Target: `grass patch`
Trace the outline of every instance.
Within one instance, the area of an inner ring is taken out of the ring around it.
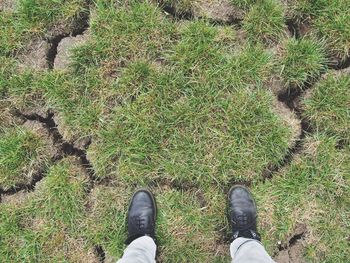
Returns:
[[[326,69],[326,64],[327,60],[325,56],[325,51],[322,43],[312,39],[305,38],[298,40],[291,38],[285,43],[280,52],[280,59],[281,77],[284,83],[284,87],[300,88],[316,79],[320,74],[320,73]]]
[[[216,242],[218,237],[215,227],[217,224],[218,219],[216,214],[209,214],[207,209],[202,207],[196,196],[196,192],[186,192],[171,190],[158,192],[159,220],[159,225],[158,232],[159,242],[162,244],[159,249],[163,252],[160,259],[162,262],[187,261],[191,262],[200,261],[220,262],[218,261],[226,259],[221,253],[218,249]],[[179,249],[183,252],[180,254],[178,253]]]
[[[16,9],[11,12],[10,11],[2,12],[0,14],[0,47],[1,45],[0,54],[2,56],[6,56],[15,54],[27,46],[31,39],[44,36],[44,35],[57,24],[62,24],[61,27],[64,28],[75,27],[74,22],[87,13],[85,1],[81,0],[68,1],[62,0],[53,1],[47,0],[34,1],[32,0],[20,0],[16,5]]]
[[[89,155],[99,176],[103,177],[112,175],[127,181],[141,181],[146,182],[160,177],[165,178],[196,182],[203,184],[210,182],[227,183],[230,178],[258,178],[261,171],[270,161],[278,163],[286,150],[290,131],[285,127],[281,126],[281,121],[269,108],[271,98],[267,92],[261,89],[253,92],[245,89],[230,93],[207,89],[202,91],[203,95],[194,95],[194,92],[200,94],[200,90],[196,90],[197,86],[177,86],[179,82],[172,81],[173,75],[156,75],[154,80],[152,89],[138,97],[133,103],[117,109],[115,117],[108,127],[99,134],[99,139],[89,151]],[[252,159],[256,165],[251,167]],[[267,119],[270,124],[265,126]],[[271,147],[272,139],[275,146]],[[249,146],[250,152],[246,151]]]
[[[78,133],[82,137],[94,133],[103,122],[108,118],[108,114],[116,103],[115,88],[115,82],[110,79],[104,79],[98,71],[93,69],[89,70],[85,72],[84,78],[74,75],[68,75],[60,72],[49,74],[39,82],[45,88],[43,96],[46,100],[47,106],[60,113],[60,121],[61,126],[65,132],[65,136],[69,139],[77,139]]]
[[[45,143],[40,136],[31,131],[18,127],[14,127],[12,128],[7,128],[3,130],[1,128],[0,151],[0,184],[3,189],[7,189],[17,184],[24,184],[29,183],[31,179],[41,168],[47,164],[48,160],[47,151],[45,145]]]
[[[79,220],[81,220],[84,210],[83,205],[85,201],[86,194],[85,190],[88,185],[87,178],[81,168],[76,164],[74,164],[74,159],[70,160],[66,159],[55,165],[50,168],[44,181],[41,185],[36,188],[33,207],[41,207],[41,209],[34,215],[50,224],[54,228],[55,224],[62,225],[71,230],[76,232],[80,231]]]
[[[348,25],[350,24],[350,4],[346,1],[341,1],[339,0],[337,1],[326,2],[329,3],[324,7],[324,11],[316,18],[314,22],[314,26],[319,36],[326,39],[326,43],[328,48],[331,55],[338,57],[343,60],[349,56],[350,44],[350,30]]]
[[[10,105],[9,108],[13,110],[14,109],[30,111],[33,109],[36,109],[44,107],[45,103],[43,100],[44,86],[43,80],[46,78],[46,74],[41,75],[36,72],[32,70],[23,68],[21,70],[18,62],[12,59],[8,59],[4,59],[5,63],[2,68],[0,74],[0,81],[1,99],[5,102]]]
[[[25,209],[9,205],[1,204],[0,207],[0,220],[1,218],[0,227],[0,233],[2,237],[0,240],[0,259],[5,262],[33,262],[38,260],[38,249],[39,245],[36,239],[36,237],[33,231],[29,229],[25,229],[22,224],[25,220],[28,215],[28,211]]]
[[[290,5],[291,13],[291,17],[300,23],[306,22],[310,25],[311,33],[317,36],[321,39],[324,39],[327,47],[328,55],[333,56],[341,60],[345,60],[349,56],[350,44],[350,31],[348,26],[350,22],[350,10],[349,3],[343,0],[329,1],[320,0],[314,1],[304,1],[291,1]]]
[[[255,0],[231,0],[232,3],[237,6],[244,9],[248,9],[254,5],[257,1]]]
[[[256,179],[269,162],[278,163],[286,151],[291,131],[282,125],[281,119],[270,110],[272,95],[262,88],[262,82],[268,78],[272,65],[269,54],[265,53],[261,47],[248,47],[235,54],[226,55],[226,49],[217,42],[218,30],[202,21],[196,21],[181,28],[181,38],[169,53],[169,65],[163,68],[147,71],[142,80],[142,85],[138,84],[139,90],[133,101],[117,108],[109,125],[99,132],[97,139],[88,152],[99,177],[116,176],[126,181],[137,181],[145,183],[156,178],[167,178],[174,180],[197,182],[204,185],[208,183],[227,183],[230,178]],[[274,147],[270,146],[274,140]],[[255,165],[251,166],[252,161]]]
[[[305,152],[297,157],[286,170],[269,182],[255,186],[253,191],[260,207],[260,218],[263,234],[269,242],[265,243],[272,249],[277,241],[284,240],[292,235],[297,224],[306,224],[307,228],[304,243],[306,247],[305,252],[306,258],[311,261],[334,262],[345,262],[348,252],[346,237],[347,233],[346,227],[349,223],[348,217],[349,193],[348,185],[349,181],[349,149],[337,150],[337,139],[323,134],[317,134],[306,139]],[[338,242],[331,242],[337,237]],[[340,253],[333,253],[336,249]]]
[[[251,41],[261,41],[267,44],[272,44],[277,42],[284,37],[285,33],[286,27],[284,23],[284,12],[283,8],[277,1],[273,0],[266,0],[262,1],[258,1],[255,5],[253,5],[244,18],[243,23],[243,28],[247,33],[248,39]]]
[[[350,77],[346,72],[342,73],[333,72],[329,72],[316,86],[312,92],[310,97],[305,99],[303,102],[305,110],[304,116],[310,120],[312,125],[318,130],[325,131],[335,136],[338,136],[340,139],[348,142],[350,139],[350,135],[349,131],[350,127],[350,112],[349,108],[350,98],[348,92],[350,84]]]
[[[74,164],[74,160],[65,159],[51,167],[42,181],[36,185],[34,193],[24,193],[28,197],[18,202],[1,204],[1,213],[0,232],[2,236],[1,242],[0,257],[2,261],[11,262],[43,262],[54,261],[65,262],[90,261],[93,256],[92,252],[88,250],[86,242],[81,239],[84,227],[83,220],[85,216],[84,206],[86,194],[85,190],[87,181],[80,168]]]
[[[88,204],[91,209],[91,212],[87,218],[86,225],[87,226],[85,235],[87,240],[93,245],[98,244],[102,246],[107,253],[116,259],[122,256],[125,245],[124,243],[127,237],[126,229],[126,216],[129,203],[129,199],[132,195],[132,189],[126,185],[118,185],[118,184],[113,187],[100,186],[95,187],[88,200]]]
[[[76,50],[74,59],[77,66],[85,67],[89,65],[99,65],[103,67],[108,75],[110,68],[117,69],[128,63],[135,61],[141,58],[147,60],[154,60],[171,42],[173,33],[175,28],[173,24],[163,16],[159,8],[153,4],[136,1],[131,1],[130,6],[124,8],[116,9],[112,2],[108,4],[97,3],[96,13],[91,22],[92,40],[81,48]]]

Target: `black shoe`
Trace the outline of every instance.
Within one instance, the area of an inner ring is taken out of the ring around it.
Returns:
[[[255,203],[253,198],[248,189],[244,187],[239,185],[235,185],[230,189],[229,194],[229,218],[232,226],[233,234],[233,240],[240,237],[255,239],[260,241],[260,236],[257,232],[257,225],[256,221],[257,217],[257,211]]]
[[[129,206],[128,215],[128,237],[125,243],[129,244],[135,239],[146,235],[151,237],[155,240],[155,232],[156,210],[156,206],[154,198],[151,192],[145,189],[141,189],[134,193]]]

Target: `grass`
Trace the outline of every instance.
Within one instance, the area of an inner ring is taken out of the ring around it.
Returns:
[[[135,1],[130,8],[118,9],[114,7],[112,1],[108,4],[101,4],[103,3],[97,2],[96,15],[91,22],[92,37],[90,42],[84,47],[78,50],[75,56],[76,65],[83,67],[96,64],[101,65],[107,74],[115,70],[130,62],[135,61],[141,58],[149,59],[153,59],[163,51],[171,42],[174,29],[174,25],[161,14],[155,5]]]
[[[18,54],[25,55],[28,43],[38,39],[44,41],[64,28],[70,32],[88,14],[86,1],[18,1],[17,9],[0,13],[0,187],[5,190],[15,185],[28,184],[39,170],[43,177],[32,190],[26,189],[15,193],[1,194],[0,210],[0,262],[98,262],[95,247],[101,247],[106,254],[106,261],[115,261],[123,254],[128,200],[138,187],[149,187],[155,194],[158,206],[157,240],[159,247],[159,260],[163,262],[228,262],[230,230],[226,215],[226,193],[233,183],[242,182],[250,185],[259,207],[259,227],[267,250],[272,255],[278,252],[278,242],[287,243],[298,225],[305,224],[302,255],[306,262],[345,262],[350,254],[347,243],[349,219],[349,99],[347,94],[349,83],[348,70],[334,71],[327,69],[333,56],[347,58],[347,6],[341,1],[289,1],[287,6],[271,0],[257,1],[232,1],[233,5],[244,9],[242,27],[229,24],[217,24],[204,18],[175,19],[165,14],[155,1],[114,1],[98,0],[91,3],[87,41],[73,49],[70,66],[64,70],[38,70],[20,62]],[[54,119],[64,139],[84,151],[83,141],[90,137],[91,143],[85,151],[97,180],[93,186],[86,169],[75,158],[64,155],[53,158],[60,142],[53,145],[39,122],[25,122],[13,114],[17,110],[28,113],[36,112],[44,116],[49,108],[54,114]],[[284,89],[301,89],[299,110],[302,118],[310,122],[311,130],[300,143],[302,149],[292,153],[300,132],[299,119],[288,120],[290,114],[281,105],[269,84],[275,79],[280,80]],[[310,32],[296,39],[285,32],[288,19],[310,24]],[[171,1],[178,12],[190,10],[193,2]],[[274,167],[278,168],[269,180],[265,175]],[[311,90],[303,94],[305,85]]]
[[[307,22],[310,26],[310,33],[322,39],[324,39],[327,47],[328,55],[344,61],[349,55],[350,44],[349,39],[350,34],[348,25],[350,22],[350,17],[349,13],[350,9],[348,1],[339,0],[335,1],[328,1],[319,0],[315,1],[291,1],[292,18],[300,22]]]
[[[344,226],[349,225],[348,216],[349,212],[348,208],[349,202],[348,198],[349,192],[349,148],[337,149],[337,138],[328,136],[322,133],[318,133],[306,139],[305,152],[292,161],[291,165],[268,183],[255,186],[253,191],[258,200],[258,205],[263,208],[260,213],[260,225],[267,225],[268,232],[263,233],[273,244],[279,240],[283,240],[292,235],[297,223],[306,225],[305,241],[306,248],[304,252],[305,258],[310,261],[316,258],[323,262],[345,262],[349,251],[345,237],[347,231]]]
[[[263,43],[270,44],[274,43],[281,39],[285,35],[286,27],[284,20],[284,11],[282,6],[277,1],[273,0],[266,0],[262,1],[259,1],[249,9],[243,21],[243,28],[247,33],[248,39],[252,41],[262,41]]]
[[[41,37],[48,34],[49,31],[55,26],[60,26],[69,30],[73,27],[72,22],[75,18],[81,16],[86,10],[85,2],[81,0],[68,1],[60,0],[55,1],[43,0],[38,1],[28,0],[18,0],[14,10],[10,11],[1,12],[0,17],[0,47],[1,45],[0,55],[7,55],[17,53],[27,48],[31,39]]]
[[[67,75],[63,73],[54,73],[46,76],[41,83],[45,83],[45,89],[42,96],[46,99],[46,104],[51,108],[61,113],[59,117],[62,124],[65,128],[65,136],[69,139],[76,139],[80,137],[84,137],[96,131],[97,127],[103,124],[108,115],[109,109],[109,103],[112,104],[113,100],[117,100],[113,87],[115,87],[115,83],[108,79],[104,79],[98,71],[92,69],[84,73],[84,79],[75,75]]]
[[[1,215],[2,221],[0,230],[2,236],[0,254],[3,261],[10,262],[35,262],[60,261],[77,262],[88,258],[87,248],[80,240],[80,232],[83,228],[82,219],[84,214],[83,207],[83,203],[85,195],[86,179],[80,175],[79,168],[75,165],[73,160],[66,159],[61,162],[51,167],[47,173],[44,179],[34,193],[29,194],[22,202],[9,201],[1,204]],[[19,197],[14,196],[15,201]]]
[[[324,48],[322,44],[312,39],[305,38],[298,40],[291,38],[284,45],[281,49],[280,54],[281,52],[280,65],[281,71],[280,73],[285,87],[292,88],[303,88],[303,86],[315,80],[326,68],[326,63],[327,61]]]
[[[316,86],[309,98],[306,98],[303,103],[305,104],[305,117],[309,119],[314,127],[318,130],[324,131],[334,136],[338,136],[340,139],[348,142],[350,139],[349,126],[350,128],[349,118],[350,114],[349,107],[350,99],[348,95],[348,90],[350,83],[350,78],[347,72],[341,73],[331,72],[316,85]]]
[[[269,107],[272,100],[271,94],[259,86],[260,82],[253,79],[262,79],[270,62],[268,55],[261,53],[259,49],[249,48],[231,57],[225,57],[221,48],[215,41],[217,30],[204,22],[199,21],[183,28],[183,36],[174,47],[174,52],[170,52],[169,62],[174,68],[156,70],[143,80],[143,85],[134,101],[117,108],[115,114],[109,125],[102,129],[88,153],[99,177],[117,176],[123,180],[146,183],[159,177],[175,180],[197,182],[201,184],[214,183],[227,183],[230,177],[241,178],[242,174],[252,179],[257,178],[264,168],[270,161],[277,164],[288,148],[288,142],[292,132],[281,125],[281,120]],[[255,168],[248,165],[253,159],[256,163]],[[276,147],[270,148],[273,139]],[[242,154],[247,157],[243,160],[239,158]],[[252,85],[252,89],[246,88]],[[254,56],[255,62],[251,61]],[[248,146],[250,151],[246,152]]]
[[[264,91],[256,92],[255,97],[245,91],[231,95],[225,94],[216,98],[217,105],[208,105],[201,100],[197,101],[192,97],[181,97],[173,101],[175,94],[166,95],[154,100],[153,96],[142,96],[130,106],[120,109],[116,114],[117,118],[112,122],[109,128],[101,133],[99,141],[93,145],[89,155],[99,176],[104,177],[109,175],[116,176],[122,180],[146,183],[159,177],[183,182],[190,181],[197,182],[201,184],[212,183],[227,183],[230,178],[246,178],[257,179],[264,168],[271,161],[277,164],[281,159],[277,156],[283,156],[286,150],[290,131],[280,126],[281,120],[270,111],[265,103],[269,101]],[[260,115],[260,119],[269,120],[270,125],[266,126],[261,122],[254,120],[255,115]],[[279,147],[271,148],[271,142],[272,138],[279,141]],[[260,145],[253,147],[248,154],[245,150],[248,145]],[[235,99],[245,104],[229,105]],[[248,165],[253,159],[256,163],[255,168]],[[155,89],[154,93],[159,94],[165,91]],[[170,101],[168,105],[162,105],[166,100]],[[246,123],[250,123],[249,129],[245,129]],[[245,160],[240,159],[241,154],[245,155]],[[231,136],[226,135],[223,131],[227,131]],[[116,161],[111,165],[111,159]],[[196,112],[203,112],[199,116]],[[254,104],[258,100],[259,105]]]
[[[323,12],[315,19],[314,26],[317,31],[316,32],[321,36],[326,39],[326,41],[330,54],[339,58],[344,61],[346,57],[349,57],[350,43],[350,31],[348,26],[347,26],[350,22],[350,17],[349,13],[350,9],[349,5],[347,1],[331,1],[326,7],[325,12]]]
[[[254,4],[258,2],[255,0],[231,0],[232,3],[237,6],[244,9],[248,9],[254,5]]]
[[[48,162],[48,158],[45,156],[47,152],[45,145],[45,141],[38,135],[34,132],[20,127],[15,127],[11,128],[6,128],[1,130],[0,149],[0,184],[2,189],[7,189],[18,184],[29,184],[31,177],[40,172],[40,168]]]

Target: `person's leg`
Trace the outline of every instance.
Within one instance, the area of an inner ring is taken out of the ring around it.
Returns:
[[[147,190],[143,189],[137,191],[133,196],[130,203],[127,217],[128,225],[128,237],[126,241],[127,247],[124,252],[123,257],[117,263],[154,263],[156,254],[156,245],[154,241],[155,235],[156,206],[152,193]]]
[[[123,257],[119,260],[118,259],[117,263],[155,263],[156,249],[156,245],[154,241],[151,237],[147,236],[142,236],[132,241],[124,251]]]
[[[274,262],[268,254],[261,243],[258,240],[239,237],[232,242],[230,246],[230,252],[232,259],[232,263],[270,263]]]
[[[242,186],[237,185],[232,187],[229,193],[229,218],[231,223],[233,234],[233,241],[230,247],[230,251],[232,259],[232,263],[266,263],[274,262],[265,250],[260,241],[260,236],[257,231],[257,212],[254,200],[248,189]]]

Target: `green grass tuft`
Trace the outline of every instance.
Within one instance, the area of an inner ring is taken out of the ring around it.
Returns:
[[[271,253],[276,252],[275,244],[280,240],[285,240],[293,234],[298,224],[306,227],[304,236],[305,258],[310,261],[333,262],[345,262],[349,251],[346,239],[347,233],[346,227],[349,223],[349,191],[350,153],[348,148],[341,150],[337,149],[337,137],[329,137],[324,134],[316,134],[305,139],[305,152],[297,156],[288,167],[270,181],[264,184],[256,185],[253,190],[260,210],[259,216],[263,232],[263,238],[268,239],[267,245]],[[335,237],[338,242],[333,242]]]
[[[326,68],[327,60],[325,56],[325,51],[322,43],[312,39],[305,38],[298,40],[291,38],[286,42],[282,48],[281,53],[280,63],[281,71],[281,77],[284,83],[285,87],[298,88],[302,88],[306,84],[316,79]]]
[[[37,1],[31,0],[20,0],[16,5],[16,9],[11,12],[0,12],[0,56],[7,56],[16,54],[24,49],[30,42],[33,39],[44,36],[49,30],[52,30],[55,25],[60,24],[62,28],[66,29],[66,27],[74,27],[75,20],[79,20],[80,16],[86,15],[86,1],[80,0],[67,1],[63,0],[57,0],[53,1],[49,0],[41,0]]]
[[[349,108],[350,100],[349,92],[350,82],[350,76],[345,72],[340,74],[336,72],[330,72],[318,83],[316,84],[315,89],[311,92],[310,97],[305,99],[303,103],[305,108],[304,116],[310,120],[312,125],[318,130],[326,131],[333,135],[338,136],[340,140],[350,141],[350,106]]]
[[[112,3],[106,5],[98,4],[97,6],[96,13],[91,22],[92,40],[77,50],[74,58],[77,67],[81,66],[98,65],[102,66],[108,75],[110,68],[118,69],[128,63],[142,58],[150,60],[157,58],[162,51],[171,43],[173,33],[175,28],[173,24],[163,16],[159,8],[152,4],[133,1],[128,8],[116,9]]]
[[[32,176],[42,168],[41,166],[45,166],[49,156],[46,157],[45,144],[41,138],[36,134],[28,130],[17,127],[13,128],[7,128],[4,130],[1,129],[0,148],[0,184],[2,188],[6,189],[17,184],[25,184],[30,182]]]
[[[325,5],[324,10],[314,21],[314,26],[317,31],[317,33],[320,37],[325,39],[330,55],[335,56],[343,60],[349,57],[350,47],[350,5],[348,1],[340,0],[335,1],[330,1]]]
[[[82,240],[82,233],[85,226],[82,221],[85,217],[84,203],[85,203],[87,181],[81,169],[76,165],[72,159],[64,159],[50,168],[45,174],[45,178],[37,184],[33,193],[21,192],[9,197],[14,201],[0,204],[0,228],[1,240],[0,257],[2,261],[11,262],[75,262],[90,259],[92,255],[88,256],[88,250]]]
[[[263,0],[265,1],[260,1],[253,5],[244,18],[243,23],[243,28],[247,33],[248,39],[253,42],[261,41],[267,44],[272,44],[277,42],[281,40],[285,35],[286,27],[284,21],[284,11],[282,6],[277,1],[273,0]]]
[[[255,0],[231,0],[232,3],[237,6],[244,9],[248,9],[254,5],[257,1]]]
[[[78,223],[84,213],[84,209],[83,205],[85,201],[86,194],[85,190],[88,185],[87,178],[83,173],[82,169],[75,164],[73,160],[66,159],[57,164],[56,164],[49,169],[43,183],[36,190],[34,200],[32,205],[34,208],[38,207],[42,208],[36,212],[35,216],[46,222],[53,227],[56,225],[62,225],[71,231],[80,231]]]
[[[322,0],[310,1],[303,0],[301,1],[291,1],[289,6],[291,15],[290,16],[295,20],[300,23],[306,22],[311,33],[324,40],[328,49],[328,55],[344,61],[349,56],[350,44],[350,30],[348,25],[350,24],[350,6],[348,1],[341,0],[329,1]]]
[[[285,127],[281,126],[281,121],[270,109],[271,97],[265,90],[259,89],[253,92],[246,89],[241,89],[232,93],[213,89],[213,87],[191,86],[178,86],[182,83],[173,80],[177,75],[155,75],[152,86],[149,91],[139,95],[134,102],[118,109],[115,113],[115,117],[105,129],[99,133],[99,139],[88,152],[99,177],[112,175],[128,182],[137,181],[145,183],[160,177],[165,178],[197,182],[201,184],[212,183],[227,183],[230,177],[257,179],[262,170],[270,161],[277,163],[286,151],[290,131]],[[254,159],[254,166],[250,165]],[[249,146],[250,152],[246,151]]]

